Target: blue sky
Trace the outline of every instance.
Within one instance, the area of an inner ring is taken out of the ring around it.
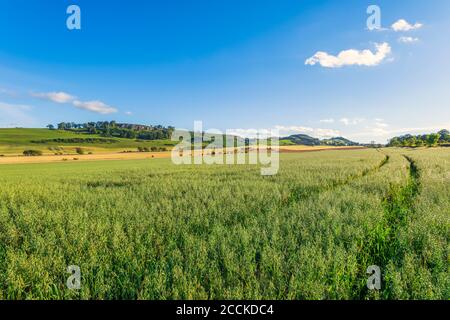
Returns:
[[[247,129],[278,128],[282,134],[304,133],[319,137],[341,135],[362,142],[372,141],[383,142],[392,136],[408,132],[425,133],[450,127],[450,42],[447,37],[450,27],[450,4],[449,0],[366,1],[362,0],[330,1],[268,1],[206,0],[130,1],[82,0],[60,1],[0,0],[0,127],[42,127],[49,123],[68,121],[80,122],[104,120],[150,124],[172,125],[181,128],[192,128],[194,120],[202,120],[204,128],[232,129],[244,135]],[[366,9],[371,3],[381,7],[382,30],[368,31]],[[81,30],[68,30],[66,26],[66,8],[73,3],[81,7]]]

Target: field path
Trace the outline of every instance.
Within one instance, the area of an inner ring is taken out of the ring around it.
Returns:
[[[382,222],[373,228],[371,236],[367,239],[366,243],[362,245],[363,251],[360,256],[361,269],[365,268],[369,265],[367,261],[378,266],[383,270],[391,263],[397,264],[402,257],[401,244],[399,238],[399,233],[403,228],[407,227],[408,221],[412,218],[414,211],[414,202],[420,191],[420,172],[414,160],[406,155],[402,155],[409,162],[409,176],[406,184],[402,186],[392,186],[383,201],[384,211],[384,216]],[[392,293],[387,286],[381,292],[384,299],[392,299]],[[361,298],[367,296],[367,289],[365,286],[360,293]]]

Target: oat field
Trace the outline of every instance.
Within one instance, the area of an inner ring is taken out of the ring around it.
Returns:
[[[387,149],[348,150],[282,154],[279,174],[269,177],[260,176],[259,167],[250,165],[176,166],[168,159],[0,165],[0,299],[450,299],[449,261],[450,219],[450,149],[443,148],[409,149]],[[379,266],[382,273],[382,290],[368,290],[366,268],[371,265]],[[81,273],[80,290],[66,287],[68,265],[79,266]]]

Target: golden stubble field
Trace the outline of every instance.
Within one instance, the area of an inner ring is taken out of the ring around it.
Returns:
[[[43,163],[67,161],[90,161],[113,160],[132,160],[145,159],[164,158],[168,158],[172,155],[170,151],[166,152],[122,152],[115,151],[111,152],[102,152],[91,154],[82,154],[50,155],[45,155],[32,157],[28,157],[16,155],[0,156],[0,164],[10,164],[33,163]],[[322,146],[317,146],[313,147],[307,146],[282,146],[274,149],[278,149],[281,153],[300,152],[311,152],[331,150],[343,150],[362,149],[362,147],[344,147]]]

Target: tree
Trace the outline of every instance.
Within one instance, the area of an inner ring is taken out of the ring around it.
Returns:
[[[448,130],[444,129],[438,132],[438,133],[440,137],[439,142],[443,143],[446,142],[450,142],[450,132]]]
[[[399,147],[401,144],[400,139],[397,137],[395,137],[391,139],[389,143],[389,146],[395,147]]]
[[[417,147],[421,147],[425,145],[424,139],[423,141],[419,136],[416,141],[416,145]]]
[[[52,124],[48,124],[46,127],[50,130],[54,130],[55,128]]]
[[[38,150],[26,150],[23,152],[24,156],[40,156],[42,155],[42,151]]]
[[[102,136],[107,137],[111,137],[111,131],[109,127],[106,127],[106,128],[103,133]]]
[[[427,145],[431,147],[432,146],[436,146],[438,144],[440,137],[440,135],[436,133],[431,134],[427,135]]]
[[[406,141],[406,145],[410,147],[415,147],[417,142],[417,141],[416,137],[412,136],[410,137],[409,137],[404,141]]]
[[[405,138],[401,140],[401,146],[403,147],[407,147],[409,146],[408,141],[409,137],[407,138]]]

